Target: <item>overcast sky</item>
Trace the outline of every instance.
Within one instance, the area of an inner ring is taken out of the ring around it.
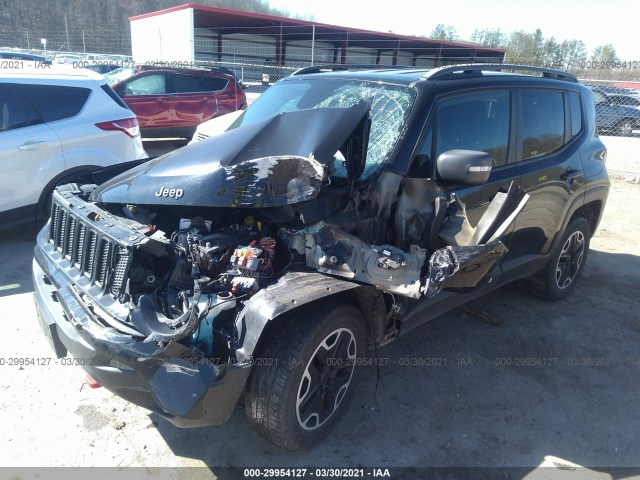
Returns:
[[[314,15],[317,22],[380,31],[392,31],[399,34],[428,36],[435,25],[441,23],[455,27],[461,39],[468,40],[475,28],[483,29],[498,28],[505,32],[520,30],[532,32],[537,28],[541,29],[545,38],[553,36],[559,41],[576,38],[586,43],[589,55],[595,47],[609,43],[613,44],[620,58],[624,60],[640,60],[640,0],[447,0],[441,1],[425,0],[315,0],[267,0],[271,6],[301,15]]]

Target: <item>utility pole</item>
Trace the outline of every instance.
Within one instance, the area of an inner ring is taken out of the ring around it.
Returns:
[[[85,41],[84,30],[82,30],[82,37],[83,49],[83,53],[86,53]]]
[[[28,49],[30,50],[30,44],[29,35],[28,31],[25,32],[26,34]]]
[[[311,66],[314,66],[314,62],[315,44],[315,33],[316,27],[315,29],[315,24],[313,24],[312,29],[312,36],[311,55]]]
[[[67,17],[65,14],[64,19],[65,24],[66,38],[67,48],[70,52],[71,49],[69,41],[69,36],[67,22]]]

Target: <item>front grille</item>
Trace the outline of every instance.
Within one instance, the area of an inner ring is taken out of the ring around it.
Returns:
[[[55,251],[59,252],[62,259],[68,260],[69,274],[83,275],[102,290],[116,298],[120,297],[124,292],[127,274],[131,258],[130,250],[102,231],[88,219],[66,208],[58,202],[54,202],[49,233],[49,241]]]

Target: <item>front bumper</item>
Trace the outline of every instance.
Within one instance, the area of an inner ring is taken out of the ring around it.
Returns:
[[[190,427],[220,424],[230,417],[242,393],[251,369],[251,363],[240,363],[217,366],[181,344],[174,343],[164,346],[152,342],[144,343],[103,326],[83,304],[74,290],[72,283],[43,250],[40,245],[48,241],[47,226],[39,233],[33,265],[34,298],[41,327],[59,358],[71,353],[88,374],[103,386],[122,398],[153,411],[166,418],[178,427]]]

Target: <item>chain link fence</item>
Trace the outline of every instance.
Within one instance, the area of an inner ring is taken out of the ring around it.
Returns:
[[[584,84],[593,89],[598,130],[610,151],[610,169],[624,173],[640,174],[640,118],[640,61],[630,62],[606,62],[584,61],[553,65],[525,61],[520,64],[552,68],[574,74]],[[271,45],[264,51],[254,45],[251,52],[237,45],[236,50],[228,48],[220,61],[216,55],[196,54],[196,61],[143,62],[158,66],[224,68],[232,71],[245,86],[249,103],[275,82],[301,68],[319,64],[326,65],[338,64],[344,66],[341,62],[332,62],[335,58],[319,46],[310,56],[310,49],[299,45],[285,63],[278,65],[269,55]],[[54,58],[54,62],[67,63],[76,66],[102,66],[104,70],[121,66],[132,66],[132,57],[123,54],[122,49],[116,48],[110,53],[94,53],[82,51],[57,51],[0,46],[0,51],[30,52]],[[361,67],[366,66],[376,68],[388,67],[391,60],[383,55],[377,57],[370,52],[359,52],[354,50],[344,59],[346,64]],[[439,64],[470,63],[460,59],[440,59]],[[414,68],[432,68],[435,62],[426,63]],[[398,57],[399,67],[411,69],[411,65],[400,65],[403,61]],[[483,62],[478,57],[475,62]]]

